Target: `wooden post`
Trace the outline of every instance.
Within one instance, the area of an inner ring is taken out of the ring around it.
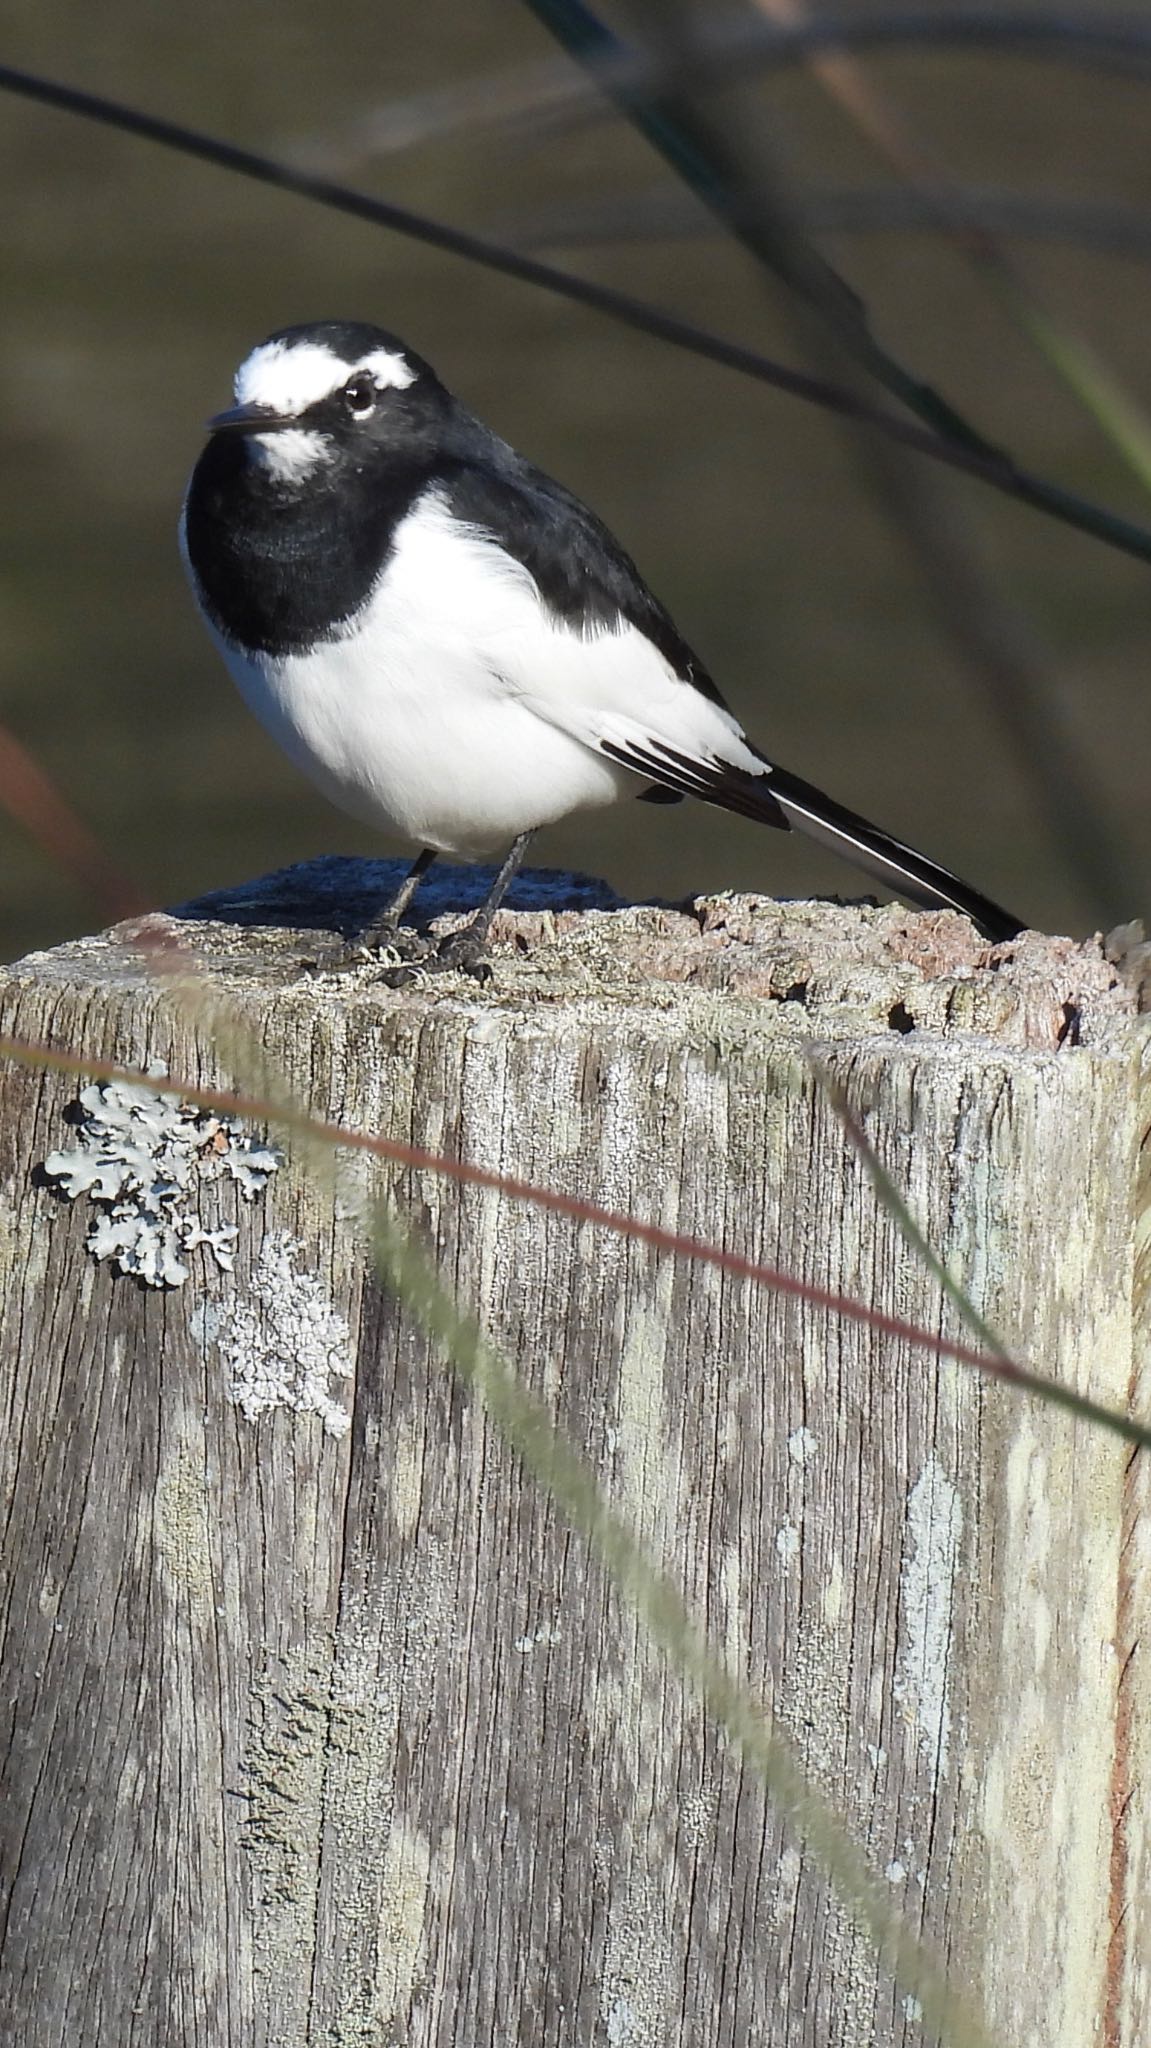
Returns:
[[[1,1713],[5,2037],[25,2048],[727,2048],[907,2048],[925,2038],[917,2015],[790,1833],[428,1340],[370,1272],[352,1210],[291,1157],[267,1179],[237,1137],[160,1114],[153,1220],[123,1220],[79,1190],[132,1112],[93,1095],[85,1127],[64,1117],[80,1084],[10,1063],[0,1068],[0,1371],[8,1564]],[[923,1351],[716,1272],[431,1173],[377,1170],[441,1272],[537,1390],[737,1669],[756,1685],[870,1860],[1008,2048],[1137,2048],[1151,2038],[1146,1460],[1109,1435]],[[1145,1036],[1136,994],[1095,946],[1029,937],[992,959],[959,918],[740,898],[601,912],[536,876],[499,923],[496,980],[403,990],[298,976],[290,960],[351,873],[336,862],[257,884],[180,929],[311,1109],[663,1222],[957,1336],[960,1325],[877,1202],[806,1058],[815,1041],[928,1234],[1006,1341],[1038,1369],[1143,1415]],[[19,962],[0,986],[0,1030],[215,1085],[233,1079],[208,1034],[115,932]],[[190,1277],[165,1289],[117,1271],[115,1257],[177,1259]]]

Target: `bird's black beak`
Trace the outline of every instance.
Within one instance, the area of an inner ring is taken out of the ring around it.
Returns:
[[[296,415],[277,414],[272,408],[256,404],[236,405],[211,417],[207,422],[208,432],[266,432],[288,427],[296,424]]]

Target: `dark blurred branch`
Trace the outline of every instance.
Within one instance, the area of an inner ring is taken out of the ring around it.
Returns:
[[[1014,752],[1018,767],[1045,818],[1056,855],[1074,874],[1095,915],[1111,923],[1126,904],[1124,865],[1111,835],[1106,804],[1090,784],[1028,631],[1010,606],[991,588],[959,511],[923,476],[911,474],[896,452],[868,441],[861,450],[869,481],[921,568],[934,604]],[[802,343],[822,366],[830,345],[837,378],[873,375],[934,423],[970,445],[974,432],[931,388],[911,379],[873,339],[859,303],[809,242],[763,145],[760,122],[745,119],[737,93],[683,83],[650,99],[631,88],[614,93],[615,100],[705,205],[792,295]],[[686,82],[695,52],[695,22],[685,0],[634,0],[645,21],[652,75]],[[616,41],[581,0],[525,0],[531,10],[553,26],[571,52],[591,62],[612,54]],[[836,58],[837,83],[890,159],[901,155],[895,131],[854,73],[846,77],[849,59]],[[761,4],[790,10],[795,0],[761,0]]]
[[[1045,820],[1052,849],[1083,888],[1093,914],[1105,926],[1129,907],[1129,883],[1105,794],[1084,762],[1056,691],[1051,654],[1042,652],[1021,607],[1000,592],[981,561],[974,535],[944,484],[910,468],[903,457],[869,444],[863,451],[882,498],[923,573],[938,616],[964,660],[964,675],[984,700]],[[1142,481],[1147,479],[1148,431],[1137,407],[1078,337],[1041,307],[1008,250],[988,230],[967,226],[956,217],[947,170],[852,52],[834,48],[814,53],[809,68],[833,101],[906,187],[929,193],[936,208],[935,224],[1007,310]],[[777,25],[802,24],[807,18],[804,0],[752,0],[759,12]]]
[[[712,118],[700,93],[689,82],[698,48],[695,32],[672,6],[651,29],[659,38],[645,54],[648,73],[659,85],[641,86],[622,78],[632,54],[581,0],[525,0],[531,12],[548,27],[571,55],[590,69],[625,114],[699,198],[755,258],[817,315],[848,357],[927,424],[954,442],[984,456],[1001,453],[932,386],[911,374],[873,335],[862,300],[772,201],[772,172],[761,162],[763,148],[742,135],[735,150],[726,123]]]
[[[1091,253],[1140,261],[1151,259],[1151,213],[1117,203],[1021,193],[981,187],[947,187],[947,206],[954,224],[982,233],[1082,247]],[[508,212],[491,219],[492,234],[516,247],[578,247],[657,239],[695,239],[718,232],[717,221],[690,192],[660,184],[625,199]],[[837,234],[937,233],[941,198],[934,189],[875,187],[807,190],[795,196],[795,211],[806,231]]]
[[[1151,71],[1151,27],[1130,16],[1100,17],[1090,9],[1051,11],[988,7],[956,10],[903,9],[871,13],[826,13],[787,23],[713,22],[704,40],[704,64],[725,68],[769,68],[801,62],[819,51],[919,47],[937,50],[981,50],[1045,58],[1104,69],[1126,78],[1145,78]]]
[[[6,66],[0,66],[0,90],[79,116],[392,231],[612,317],[626,325],[844,417],[850,417],[919,454],[978,479],[1015,501],[1027,504],[1142,561],[1151,562],[1151,532],[1020,468],[1005,454],[984,455],[884,411],[855,392],[778,364],[756,351],[713,334],[695,324],[604,285],[558,269],[539,260],[286,163],[96,95]]]
[[[847,50],[923,49],[940,54],[978,52],[1065,63],[1141,82],[1151,76],[1151,28],[1128,16],[1099,19],[1088,10],[1048,12],[985,8],[948,11],[900,9],[870,14],[825,13],[786,23],[715,17],[701,24],[691,83],[718,83],[731,76],[793,67],[823,53]],[[603,87],[651,90],[677,82],[673,68],[639,52],[619,49],[598,61],[594,86],[563,62],[537,61],[387,101],[355,122],[340,137],[306,137],[287,146],[288,152],[311,168],[334,172],[371,154],[391,152],[478,129],[536,130],[601,113]]]
[[[810,60],[811,72],[884,163],[909,187],[929,193],[936,205],[936,226],[980,277],[1041,354],[1045,362],[1143,484],[1151,488],[1151,431],[1137,404],[1095,352],[1066,323],[1042,306],[1011,252],[992,233],[959,220],[952,204],[947,170],[887,94],[883,93],[853,52],[834,50],[817,52]],[[806,20],[803,0],[752,0],[758,11],[778,25]]]
[[[946,190],[946,206],[954,226],[985,234],[1053,242],[1083,247],[1091,253],[1145,260],[1151,256],[1151,213],[1115,202],[949,185]],[[806,225],[824,231],[850,233],[928,231],[938,227],[942,194],[934,188],[881,188],[807,194],[802,203]]]

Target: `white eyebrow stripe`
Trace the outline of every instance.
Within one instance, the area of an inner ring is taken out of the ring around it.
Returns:
[[[404,389],[414,382],[416,373],[400,355],[383,349],[375,350],[351,365],[322,344],[311,342],[268,342],[254,349],[237,370],[234,387],[237,404],[261,404],[280,414],[297,415],[341,388],[355,372],[367,371],[383,387]]]
[[[382,349],[363,357],[354,369],[369,372],[381,386],[402,389],[408,388],[415,380],[416,372],[401,356]]]

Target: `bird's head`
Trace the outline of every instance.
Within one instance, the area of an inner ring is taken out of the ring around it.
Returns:
[[[283,328],[253,349],[241,364],[234,381],[235,404],[207,421],[211,436],[241,437],[246,456],[281,487],[304,486],[319,471],[342,466],[358,468],[421,441],[452,402],[429,365],[390,333],[366,323],[327,321]]]

